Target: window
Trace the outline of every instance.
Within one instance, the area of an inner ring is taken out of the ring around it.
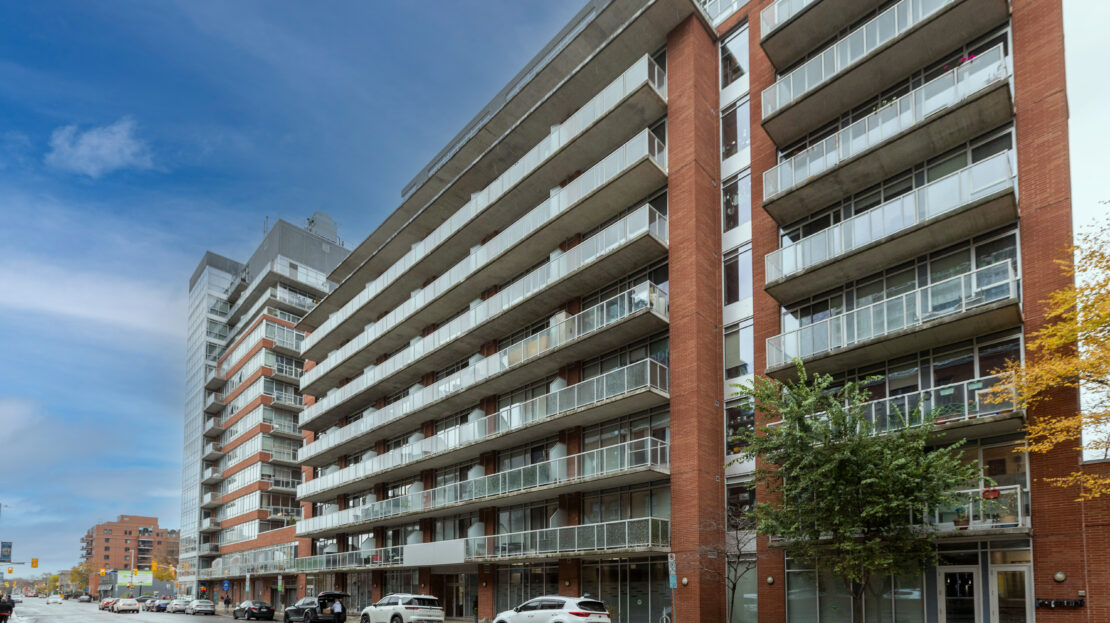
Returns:
[[[727,493],[727,509],[729,529],[750,529],[755,526],[744,526],[746,516],[754,509],[756,492],[755,488],[749,482],[741,485],[729,486]]]
[[[738,454],[747,445],[737,436],[755,429],[755,411],[750,400],[740,400],[726,403],[725,413],[726,421],[726,454]]]
[[[743,299],[752,297],[752,265],[751,250],[750,246],[742,250],[730,254],[724,259],[723,273],[724,285],[723,283],[724,302],[725,306],[735,303]]]
[[[748,73],[749,63],[748,36],[748,25],[744,24],[726,37],[721,46],[721,88],[723,89],[744,76]]]
[[[732,178],[724,183],[722,193],[722,220],[723,232],[727,232],[749,222],[751,217],[751,185],[750,172],[746,171],[740,175]]]
[[[736,378],[753,373],[752,364],[754,357],[754,334],[752,324],[749,322],[726,327],[724,334],[724,356],[725,378],[730,379]]]
[[[749,104],[747,100],[726,110],[722,116],[722,161],[746,149],[750,144],[750,125]]]

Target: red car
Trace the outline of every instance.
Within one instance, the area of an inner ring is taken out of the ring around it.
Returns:
[[[106,598],[99,603],[99,610],[110,610],[111,607],[118,598]]]

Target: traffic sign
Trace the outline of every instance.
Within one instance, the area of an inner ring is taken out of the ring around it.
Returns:
[[[224,580],[222,583],[221,587],[223,591],[227,591],[230,590],[230,583],[228,580]]]

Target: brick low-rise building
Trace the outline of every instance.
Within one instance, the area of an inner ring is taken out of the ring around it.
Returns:
[[[99,570],[151,570],[154,561],[177,563],[179,543],[179,530],[160,528],[158,518],[132,515],[121,515],[115,521],[99,523],[91,528],[80,538],[81,546],[80,561],[89,565],[91,570],[90,583],[94,595],[99,581]]]

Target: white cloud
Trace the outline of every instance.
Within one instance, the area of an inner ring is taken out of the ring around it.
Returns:
[[[150,169],[154,166],[148,145],[135,135],[136,124],[132,119],[125,117],[114,123],[106,126],[92,128],[83,132],[79,131],[76,125],[63,126],[54,130],[50,140],[51,150],[45,157],[45,164],[59,169],[86,175],[94,179],[111,172],[123,169]]]
[[[82,267],[78,262],[50,264],[31,257],[0,258],[0,274],[4,274],[6,287],[0,294],[0,309],[4,308],[46,314],[59,318],[84,322],[90,321],[148,335],[178,340],[184,340],[185,320],[185,292],[178,282],[146,281],[109,273],[91,271]]]

